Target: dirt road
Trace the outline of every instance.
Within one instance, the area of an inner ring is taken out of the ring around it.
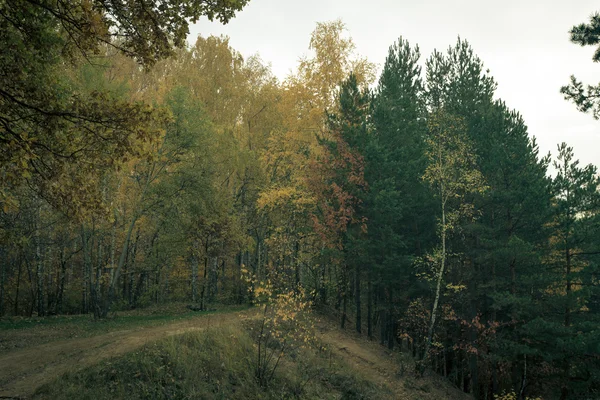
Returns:
[[[451,386],[449,382],[437,375],[433,375],[423,378],[415,378],[410,369],[400,374],[401,367],[387,349],[374,341],[370,341],[350,330],[343,331],[329,322],[319,326],[320,332],[319,336],[323,343],[332,349],[335,355],[343,359],[345,363],[353,367],[360,375],[381,387],[385,387],[392,392],[391,399],[408,399],[435,400],[444,399],[467,400],[472,399],[470,396]],[[410,368],[412,364],[404,366]]]
[[[0,398],[25,398],[34,393],[37,388],[70,370],[76,370],[96,363],[107,358],[120,355],[134,350],[147,343],[169,336],[195,330],[202,330],[208,327],[231,323],[239,318],[239,312],[234,312],[227,314],[219,314],[200,316],[187,320],[159,326],[117,331],[86,338],[56,341],[15,351],[0,355]]]

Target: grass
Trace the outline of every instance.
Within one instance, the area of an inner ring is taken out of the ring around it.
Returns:
[[[361,377],[338,358],[330,358],[330,353],[309,349],[285,358],[268,388],[261,388],[254,375],[255,346],[247,331],[239,324],[211,328],[203,332],[192,332],[167,338],[129,354],[106,361],[78,372],[70,373],[38,390],[33,397],[39,399],[121,399],[291,399],[295,398],[326,399],[381,399],[390,398],[390,392],[377,386]]]
[[[0,352],[41,344],[56,340],[86,337],[121,330],[162,325],[176,321],[190,319],[204,315],[238,311],[245,310],[245,306],[232,306],[222,307],[215,311],[199,312],[189,311],[182,302],[163,306],[129,311],[117,312],[105,319],[95,321],[91,315],[55,316],[39,318],[33,318],[13,317],[0,319]]]

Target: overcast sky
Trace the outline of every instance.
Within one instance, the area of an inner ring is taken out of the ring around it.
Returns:
[[[502,1],[468,0],[370,0],[251,0],[244,10],[225,26],[204,19],[191,28],[189,40],[193,42],[197,35],[228,35],[233,48],[245,56],[259,54],[264,62],[271,64],[273,73],[281,79],[295,69],[299,56],[308,53],[308,41],[316,23],[341,18],[357,47],[357,52],[382,67],[389,47],[400,35],[420,47],[423,60],[435,49],[444,50],[456,42],[457,36],[468,40],[498,83],[497,96],[522,114],[529,128],[529,133],[537,138],[542,155],[550,151],[555,155],[557,143],[565,141],[574,148],[576,157],[584,164],[592,163],[600,167],[600,122],[585,114],[579,113],[572,104],[565,101],[559,92],[560,86],[568,83],[570,75],[574,74],[585,83],[597,84],[600,80],[600,64],[592,62],[593,47],[581,47],[570,42],[568,32],[572,25],[588,21],[591,14],[600,10],[600,3],[590,0],[506,0]]]

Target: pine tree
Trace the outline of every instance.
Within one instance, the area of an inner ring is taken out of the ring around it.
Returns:
[[[412,267],[415,257],[422,256],[431,244],[434,223],[431,196],[421,178],[425,169],[424,143],[426,128],[426,113],[423,95],[424,91],[419,62],[420,54],[418,46],[413,48],[406,40],[400,38],[389,49],[373,102],[372,117],[374,129],[374,139],[369,149],[365,149],[365,176],[371,188],[365,202],[369,228],[368,241],[369,260],[373,267],[372,285],[377,298],[382,342],[387,342],[391,348],[396,340],[395,322],[400,316],[396,310],[406,310],[412,297],[419,295],[420,285],[412,273]]]
[[[553,181],[554,209],[552,270],[555,280],[551,288],[553,302],[545,307],[561,310],[561,317],[557,318],[548,313],[545,321],[547,325],[543,337],[553,343],[545,351],[550,353],[557,371],[557,380],[560,386],[561,400],[565,400],[571,395],[580,395],[592,392],[598,393],[600,381],[596,378],[600,362],[591,355],[600,347],[600,334],[597,329],[598,315],[592,312],[588,306],[591,297],[599,292],[593,277],[597,272],[592,256],[596,255],[599,249],[597,238],[600,232],[597,217],[600,210],[600,180],[596,167],[589,165],[582,168],[574,157],[573,149],[562,143],[558,148],[558,155],[554,165],[558,173]]]
[[[591,111],[594,118],[599,120],[600,116],[600,85],[588,85],[586,87],[572,75],[570,84],[565,86],[561,87],[560,91],[564,96],[565,100],[574,102],[578,110],[585,113]],[[592,58],[594,62],[600,61],[600,14],[596,13],[591,16],[588,24],[583,23],[573,27],[570,31],[571,37],[571,41],[582,46],[597,46]]]

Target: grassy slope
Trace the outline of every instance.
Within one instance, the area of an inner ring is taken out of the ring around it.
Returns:
[[[184,304],[176,303],[163,306],[115,313],[105,320],[96,321],[89,315],[59,316],[40,318],[30,318],[16,317],[0,319],[0,354],[8,351],[25,348],[58,340],[88,337],[115,331],[157,326],[189,319],[208,314],[216,314],[241,310],[246,307],[220,307],[218,311],[202,312],[203,313],[189,311]]]
[[[294,362],[290,357],[280,367],[268,389],[261,389],[254,378],[252,362],[254,356],[253,343],[245,330],[238,325],[210,329],[206,332],[192,332],[167,338],[122,357],[116,358],[79,372],[67,374],[63,378],[41,388],[33,398],[54,399],[113,399],[117,398],[140,399],[252,399],[313,398],[378,399],[390,398],[391,392],[362,378],[353,370],[341,364],[339,359],[331,363],[327,354],[320,355],[310,352],[296,354]]]
[[[321,399],[447,399],[462,398],[461,393],[446,387],[441,392],[439,381],[417,380],[409,377],[400,377],[388,366],[393,364],[390,358],[384,359],[377,352],[378,348],[375,343],[372,347],[342,332],[332,330],[321,336],[324,342],[335,342],[334,351],[322,352],[306,350],[288,356],[280,366],[270,386],[265,389],[259,387],[254,376],[253,363],[255,356],[254,345],[246,330],[238,323],[208,329],[203,332],[189,332],[181,335],[169,337],[121,357],[114,358],[78,372],[70,373],[38,390],[34,398],[47,399],[231,399],[271,399],[294,398]],[[377,370],[379,362],[387,363],[388,374],[380,374]],[[371,360],[364,359],[371,356],[375,357]]]

